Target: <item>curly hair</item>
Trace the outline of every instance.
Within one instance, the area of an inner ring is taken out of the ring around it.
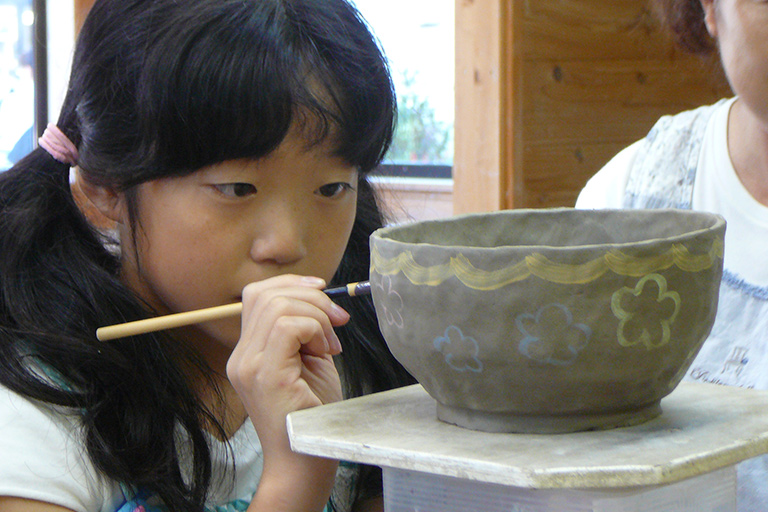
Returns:
[[[705,13],[701,4],[700,0],[651,0],[652,7],[662,23],[671,34],[675,43],[688,52],[699,55],[707,56],[716,52],[717,48],[716,42],[709,33],[705,23]]]

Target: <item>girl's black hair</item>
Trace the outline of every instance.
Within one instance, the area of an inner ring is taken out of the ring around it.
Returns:
[[[277,147],[293,124],[301,122],[312,143],[332,139],[339,155],[360,169],[358,211],[349,244],[335,279],[338,283],[367,279],[369,262],[368,236],[384,222],[366,174],[380,162],[391,141],[396,110],[392,85],[385,59],[356,9],[342,0],[97,0],[84,24],[77,42],[69,85],[57,125],[79,148],[79,167],[85,179],[126,193],[134,225],[136,217],[135,186],[148,180],[189,174],[207,165],[231,159],[264,157]],[[70,410],[81,418],[87,454],[97,468],[116,481],[157,494],[172,511],[202,511],[212,476],[210,454],[204,427],[215,420],[197,399],[187,378],[190,367],[206,371],[202,362],[159,332],[101,344],[94,336],[97,327],[150,316],[152,312],[119,280],[119,258],[78,209],[70,191],[69,168],[38,147],[0,178],[0,383],[22,395]],[[370,301],[356,300],[342,304],[351,312],[352,322],[338,331],[345,348],[340,362],[348,397],[415,382],[390,354],[379,331]],[[192,447],[192,468],[180,468],[177,428],[187,431]],[[366,498],[378,475],[368,467],[362,473],[357,495]]]

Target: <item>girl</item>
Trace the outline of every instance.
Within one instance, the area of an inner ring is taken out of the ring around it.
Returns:
[[[337,306],[321,291],[326,285],[366,279],[369,262],[368,235],[383,223],[366,174],[378,164],[391,141],[395,104],[390,77],[381,53],[356,10],[344,0],[98,0],[79,35],[68,90],[57,125],[46,130],[39,147],[0,177],[0,493],[0,511],[230,510],[323,511],[337,476],[337,462],[294,454],[288,444],[284,418],[291,411],[414,382],[389,354],[378,330],[370,301],[356,298]],[[98,326],[238,301],[244,302],[243,317],[103,343],[94,338]],[[375,504],[378,477],[372,469],[341,468],[329,506],[342,510]],[[117,226],[114,240],[94,230],[73,201],[69,179],[70,166],[77,166],[76,184],[91,204]]]
[[[660,9],[678,41],[685,48],[696,53],[709,54],[718,51],[727,77],[736,96],[709,106],[660,119],[647,137],[621,152],[593,177],[579,196],[576,207],[686,208],[705,210],[721,214],[728,222],[725,244],[724,272],[716,320],[711,333],[689,371],[686,379],[768,390],[768,267],[765,262],[768,255],[768,2],[752,0],[658,0]],[[740,512],[765,510],[768,499],[768,456],[746,461],[738,467]]]

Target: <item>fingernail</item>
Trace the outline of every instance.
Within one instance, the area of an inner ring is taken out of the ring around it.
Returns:
[[[334,333],[330,340],[329,339],[330,345],[331,353],[336,354],[341,353],[342,351],[342,347],[338,336]]]
[[[342,307],[335,303],[332,303],[332,314],[340,321],[345,321],[349,320],[350,316],[348,312]]]
[[[323,279],[311,276],[302,276],[301,281],[309,286],[316,287],[325,287],[326,283]]]

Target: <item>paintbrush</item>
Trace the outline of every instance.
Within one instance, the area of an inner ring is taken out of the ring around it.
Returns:
[[[141,334],[217,320],[241,314],[243,306],[241,302],[230,304],[135,321],[98,328],[96,332],[97,338],[102,341],[111,340]],[[368,281],[351,283],[341,287],[323,290],[330,298],[343,297],[352,297],[368,295],[372,292]]]

